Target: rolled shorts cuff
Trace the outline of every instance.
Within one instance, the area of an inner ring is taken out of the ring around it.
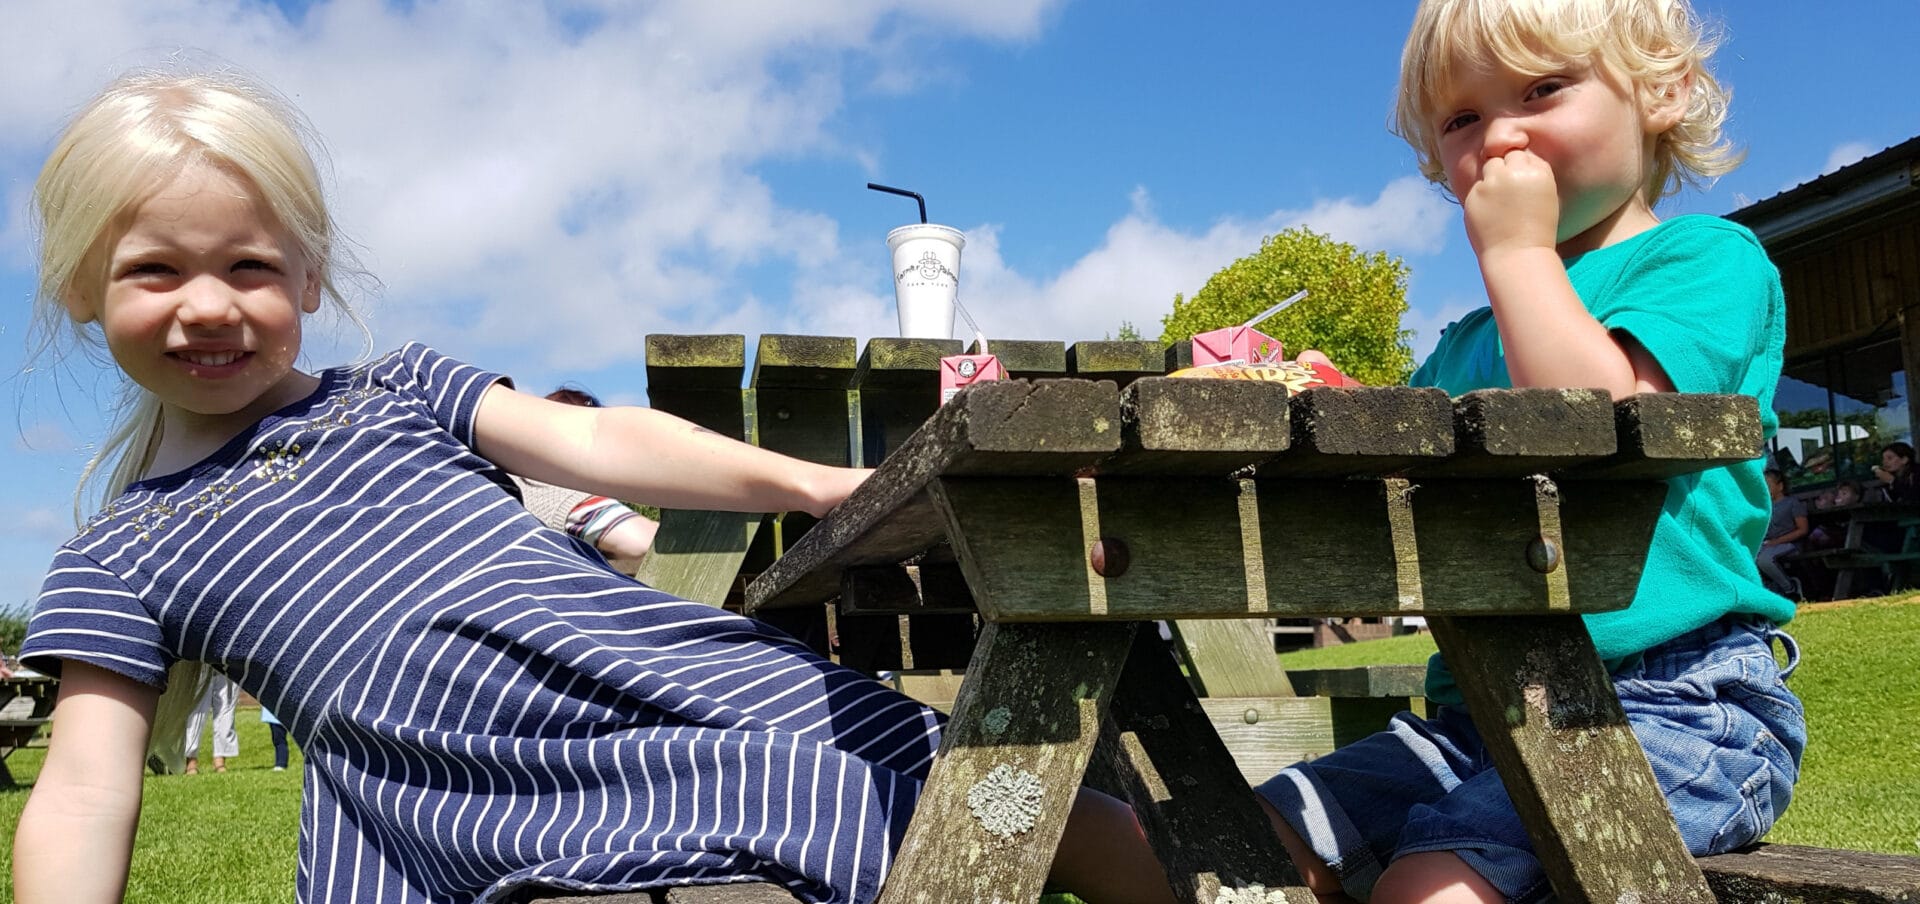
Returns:
[[[1334,795],[1316,775],[1296,767],[1288,767],[1253,789],[1271,803],[1320,860],[1328,866],[1339,880],[1345,893],[1359,900],[1367,900],[1385,868],[1377,858]]]

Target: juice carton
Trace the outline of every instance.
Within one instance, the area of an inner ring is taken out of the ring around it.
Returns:
[[[1200,366],[1226,363],[1243,364],[1266,364],[1280,360],[1282,351],[1280,342],[1256,329],[1246,326],[1234,326],[1196,334],[1192,340],[1193,366]]]
[[[995,355],[988,354],[946,356],[941,359],[940,374],[941,405],[945,404],[962,388],[975,383],[1006,379],[1006,373]]]

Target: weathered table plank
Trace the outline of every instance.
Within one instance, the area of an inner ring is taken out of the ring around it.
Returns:
[[[1535,389],[1476,390],[1453,400],[1455,451],[1445,461],[1412,469],[1413,476],[1486,477],[1555,471],[1613,455],[1617,448],[1615,413],[1611,397],[1601,389]]]
[[[1295,395],[1290,402],[1292,435],[1289,449],[1260,466],[1261,476],[1326,477],[1387,475],[1411,465],[1441,461],[1454,452],[1453,405],[1443,390],[1403,387],[1339,388],[1319,387]]]
[[[1633,396],[1615,403],[1618,450],[1614,456],[1569,470],[1568,477],[1583,479],[1664,479],[1757,458],[1763,453],[1763,436],[1757,400],[1750,396],[1702,394],[1652,393]]]
[[[947,527],[925,491],[934,474],[945,473],[1067,474],[1086,467],[1119,447],[1119,399],[1113,385],[1070,380],[996,382],[970,387],[944,406],[805,542],[792,547],[748,588],[747,611],[819,602],[840,592],[839,573],[847,567],[902,562],[940,543]]]
[[[1191,473],[1228,474],[1271,458],[1287,450],[1292,440],[1288,390],[1281,384],[1267,382],[1150,377],[1129,384],[1121,393],[1123,452],[1100,464],[1100,475]]]
[[[948,532],[986,619],[1004,621],[1131,620],[1145,619],[1593,612],[1624,608],[1631,600],[1664,490],[1659,484],[1609,484],[1560,492],[1543,492],[1544,479],[1401,481],[1250,480],[1155,478],[953,478],[936,480],[932,494],[949,520]],[[1088,554],[1095,544],[1125,552],[1125,570],[1101,575]]]

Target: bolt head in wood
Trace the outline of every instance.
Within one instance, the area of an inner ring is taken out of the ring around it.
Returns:
[[[1130,564],[1130,552],[1125,542],[1119,538],[1103,537],[1095,541],[1090,548],[1089,557],[1090,564],[1095,573],[1105,578],[1115,578],[1125,574]]]
[[[1528,565],[1538,573],[1547,574],[1556,570],[1560,563],[1562,555],[1558,545],[1545,537],[1538,537],[1528,543],[1525,554]]]

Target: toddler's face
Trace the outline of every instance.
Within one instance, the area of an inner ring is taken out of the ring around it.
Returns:
[[[1636,104],[1630,86],[1603,66],[1576,60],[1546,75],[1531,75],[1500,66],[1494,70],[1457,64],[1449,91],[1433,104],[1439,155],[1449,187],[1463,202],[1481,181],[1488,161],[1522,152],[1538,157],[1551,170],[1558,209],[1553,241],[1560,246],[1612,221],[1622,209],[1647,210],[1640,194],[1651,165],[1652,125]],[[1601,239],[1589,244],[1589,248],[1609,243]]]
[[[289,234],[256,199],[249,181],[207,163],[187,167],[133,212],[125,230],[110,244],[105,289],[97,303],[75,298],[68,306],[76,321],[99,321],[110,352],[127,375],[160,399],[169,425],[184,417],[183,428],[237,429],[292,401],[289,379],[300,348],[302,314],[318,310],[320,281]]]

